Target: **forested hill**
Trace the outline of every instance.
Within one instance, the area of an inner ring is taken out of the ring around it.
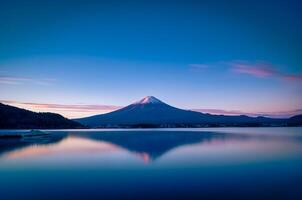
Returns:
[[[0,129],[59,129],[80,128],[84,128],[84,126],[77,122],[68,119],[58,114],[52,113],[38,113],[19,108],[7,105],[0,103]]]

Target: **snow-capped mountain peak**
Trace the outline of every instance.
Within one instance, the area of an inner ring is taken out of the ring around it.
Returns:
[[[135,104],[155,104],[162,103],[161,101],[153,96],[147,96],[142,99],[134,103]]]

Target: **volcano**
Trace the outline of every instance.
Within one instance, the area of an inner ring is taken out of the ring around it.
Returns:
[[[81,123],[92,127],[105,126],[127,125],[150,124],[156,125],[160,124],[181,123],[187,123],[198,122],[200,121],[201,113],[179,109],[171,106],[167,104],[152,96],[147,96],[140,100],[121,109],[105,114],[98,115],[85,118],[77,119],[75,120]]]
[[[286,119],[275,119],[263,117],[251,117],[243,115],[235,116],[215,115],[180,109],[169,105],[152,96],[147,96],[142,99],[118,110],[112,112],[74,120],[83,124],[92,127],[164,127],[198,127],[221,126],[284,126],[286,123]]]

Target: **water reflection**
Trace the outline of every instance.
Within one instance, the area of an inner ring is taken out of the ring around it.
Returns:
[[[211,141],[212,140],[223,140],[227,135],[207,132],[202,133],[186,132],[163,132],[145,131],[143,132],[136,131],[132,132],[65,132],[53,133],[44,136],[15,139],[4,139],[0,140],[0,155],[11,158],[22,157],[47,156],[61,152],[65,155],[70,154],[80,154],[82,153],[93,154],[111,151],[125,151],[140,158],[147,163],[155,160],[171,150],[181,146]]]
[[[219,139],[223,140],[227,136],[224,134],[219,134],[207,132],[200,133],[188,132],[165,132],[157,131],[159,132],[149,131],[140,132],[138,131],[125,133],[123,132],[108,132],[101,134],[77,134],[77,136],[94,140],[99,141],[103,141],[111,143],[116,145],[133,153],[138,154],[145,160],[148,161],[156,160],[156,159],[175,148],[186,145],[190,145],[209,141]]]
[[[64,139],[67,135],[67,133],[61,133],[59,134],[51,134],[42,136],[34,137],[13,138],[9,139],[1,139],[0,137],[0,156],[6,153],[25,148],[30,146],[37,145],[45,145],[54,144],[59,142]]]
[[[107,153],[116,150],[117,148],[116,146],[100,141],[100,142],[82,138],[71,136],[69,136],[55,143],[49,144],[34,144],[28,147],[12,151],[6,154],[6,157],[11,158],[30,158],[34,157],[39,158],[47,156],[51,156],[61,154],[67,155],[74,154],[80,155],[81,154]]]
[[[144,199],[148,198],[153,199],[223,199],[227,198],[232,199],[301,199],[302,175],[302,152],[301,133],[287,135],[287,129],[281,129],[285,132],[276,136],[273,128],[270,134],[247,134],[207,131],[155,131],[53,131],[48,135],[37,137],[14,139],[0,139],[0,177],[1,195],[10,199],[41,199],[41,196],[50,199]]]
[[[119,159],[129,157],[129,154],[141,159],[146,163],[152,162],[171,151],[186,147],[188,147],[183,149],[189,149],[192,145],[193,149],[190,155],[192,156],[197,149],[199,155],[212,149],[220,155],[229,150],[232,154],[241,153],[240,149],[244,149],[250,146],[253,150],[250,152],[257,152],[257,148],[264,152],[264,148],[273,148],[274,144],[281,153],[286,153],[286,141],[293,140],[296,142],[301,141],[300,136],[298,139],[292,137],[286,138],[282,137],[278,137],[241,134],[235,134],[212,132],[171,131],[114,131],[78,132],[51,132],[51,134],[37,137],[28,137],[17,139],[0,139],[0,157],[12,158],[45,157],[53,155],[59,155],[63,157],[68,155],[76,158],[83,154],[83,159],[88,156],[104,154],[114,152],[119,155]],[[280,144],[275,142],[280,140],[285,148],[280,148]],[[182,150],[177,153],[181,157],[185,157]],[[236,147],[237,149],[230,150],[230,147]],[[193,145],[198,143],[198,149]],[[90,159],[99,159],[95,157]]]

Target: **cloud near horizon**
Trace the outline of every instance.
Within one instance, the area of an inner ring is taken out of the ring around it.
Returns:
[[[53,85],[56,81],[55,79],[47,78],[39,79],[35,79],[26,77],[8,76],[1,76],[0,74],[0,84],[17,85],[27,84],[30,83],[40,85]]]
[[[5,100],[0,100],[0,102],[10,105],[30,110],[38,112],[54,112],[62,115],[68,118],[79,118],[98,114],[102,114],[114,111],[123,107],[124,106],[104,105],[74,104],[72,105],[60,104],[38,103],[24,102]],[[285,118],[300,114],[302,114],[302,109],[299,109],[287,111],[265,112],[247,112],[236,110],[211,109],[210,109],[190,109],[198,112],[220,115],[244,115],[256,117],[257,116],[261,116],[277,118]]]
[[[61,114],[66,117],[71,118],[82,117],[91,115],[96,114],[100,114],[113,111],[118,109],[122,107],[120,106],[106,105],[88,105],[76,104],[70,105],[62,104],[40,103],[24,102],[5,100],[1,100],[1,102],[6,104],[23,108],[38,112],[55,112]]]
[[[291,110],[287,111],[266,112],[247,112],[236,110],[232,110],[214,109],[193,109],[193,111],[201,112],[204,113],[208,113],[218,115],[245,115],[253,117],[263,116],[263,117],[282,118],[286,118],[291,117],[295,115],[298,115],[302,113],[302,109]]]

